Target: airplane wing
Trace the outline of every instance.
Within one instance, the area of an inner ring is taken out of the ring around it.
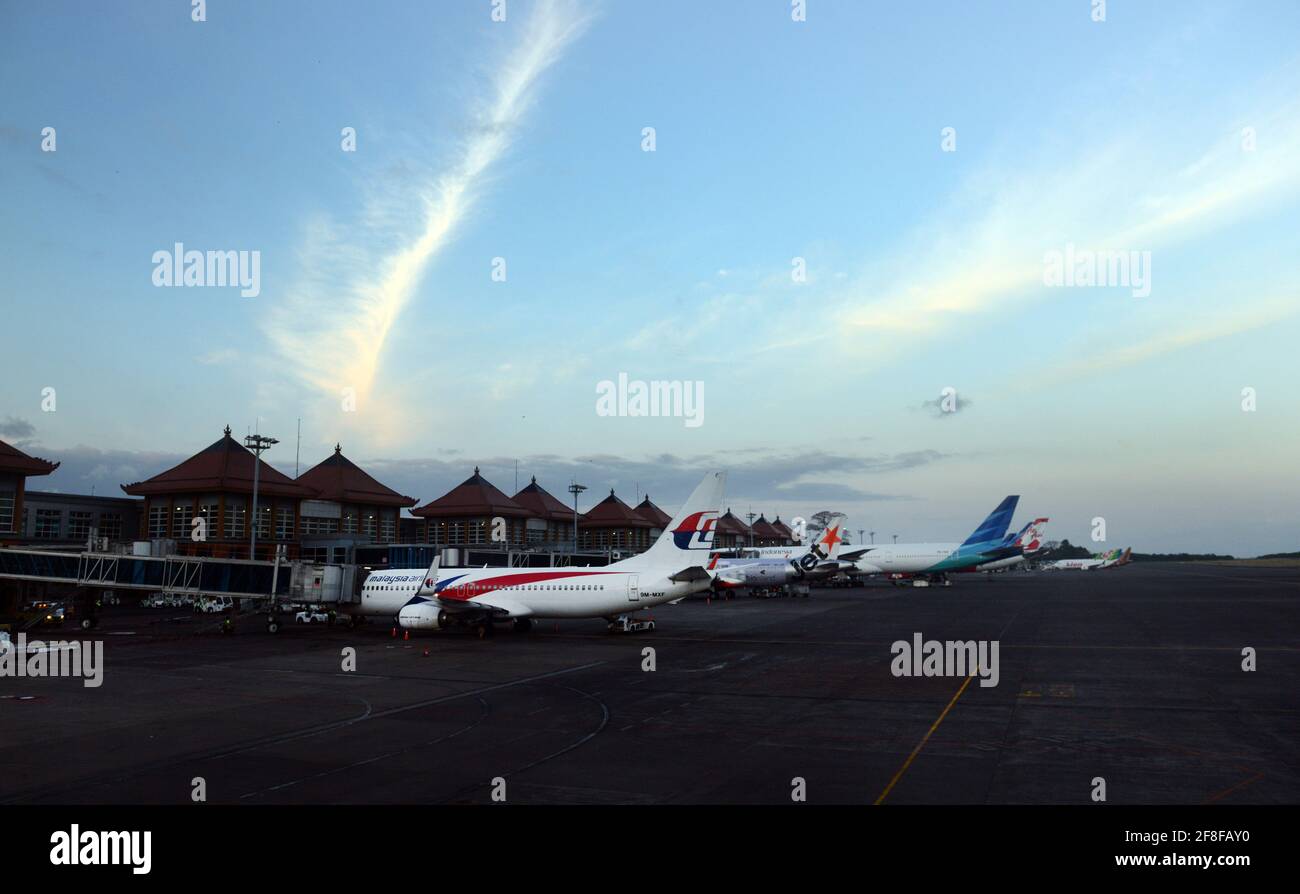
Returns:
[[[704,567],[698,565],[694,565],[668,576],[668,579],[676,583],[698,581],[706,581],[711,577]]]
[[[514,600],[499,597],[495,593],[482,596],[477,596],[467,600],[460,599],[454,600],[446,600],[439,598],[437,603],[453,612],[458,612],[480,610],[490,610],[496,617],[520,618],[527,617],[533,614],[533,610],[529,607]]]
[[[838,556],[839,559],[849,561],[855,561],[867,554],[875,548],[874,545],[866,545],[841,549]]]

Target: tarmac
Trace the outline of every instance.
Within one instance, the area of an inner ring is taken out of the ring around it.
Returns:
[[[609,635],[602,620],[541,622],[528,634],[501,633],[481,641],[465,629],[393,636],[390,625],[294,625],[268,635],[261,614],[245,613],[233,635],[221,635],[218,619],[181,610],[107,607],[90,638],[104,641],[103,686],[88,689],[78,678],[0,678],[0,803],[109,804],[189,803],[199,788],[208,802],[255,804],[485,803],[602,804],[789,804],[796,793],[819,804],[1092,804],[1102,779],[1108,804],[1296,804],[1300,795],[1300,569],[1138,562],[1108,571],[957,575],[950,587],[912,588],[873,582],[861,587],[814,589],[810,597],[697,599],[653,610],[655,632]],[[892,643],[924,639],[998,642],[998,685],[982,686],[980,675],[896,676]],[[29,632],[46,639],[81,638],[72,627]],[[1254,650],[1255,670],[1243,670],[1245,649]],[[343,669],[353,649],[356,670]]]

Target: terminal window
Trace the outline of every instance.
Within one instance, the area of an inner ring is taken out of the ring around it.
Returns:
[[[245,532],[245,525],[247,509],[243,503],[233,503],[228,501],[225,509],[224,536],[227,540],[243,539]]]
[[[0,492],[0,532],[13,532],[15,501],[15,494],[11,491]]]
[[[294,536],[294,511],[292,507],[282,507],[277,507],[276,514],[276,540],[292,540]]]
[[[93,515],[90,511],[74,511],[69,511],[69,526],[68,535],[69,539],[83,540],[88,538]]]
[[[159,539],[167,536],[167,528],[169,511],[166,506],[152,506],[149,511],[149,515],[148,534],[150,539]]]
[[[191,538],[191,521],[193,513],[193,506],[189,502],[182,504],[177,504],[174,508],[172,535],[176,540],[187,540]]]
[[[120,540],[122,536],[122,517],[120,513],[104,513],[100,515],[99,528],[99,536],[111,540]]]
[[[34,537],[38,539],[57,539],[61,537],[62,519],[61,510],[41,509],[36,509]]]

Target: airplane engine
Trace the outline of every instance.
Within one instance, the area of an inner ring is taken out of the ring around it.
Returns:
[[[406,629],[427,630],[443,629],[450,626],[450,619],[445,611],[429,603],[421,603],[404,606],[398,614],[398,625]]]

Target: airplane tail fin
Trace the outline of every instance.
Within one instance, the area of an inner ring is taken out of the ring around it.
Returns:
[[[702,566],[708,564],[713,545],[714,535],[723,497],[726,475],[724,471],[714,471],[706,474],[679,511],[649,550],[620,564],[639,566],[668,566],[679,568],[695,564]]]
[[[843,539],[843,525],[847,516],[841,513],[837,513],[830,516],[826,528],[810,550],[821,554],[820,558],[827,560],[834,560],[838,557]]]
[[[1009,495],[990,513],[980,525],[961,545],[965,546],[986,543],[1003,539],[1013,516],[1019,500],[1019,495]]]
[[[1023,554],[1030,555],[1040,550],[1043,545],[1043,538],[1049,518],[1037,518],[1027,525],[1018,538],[1015,545],[1020,546]]]

